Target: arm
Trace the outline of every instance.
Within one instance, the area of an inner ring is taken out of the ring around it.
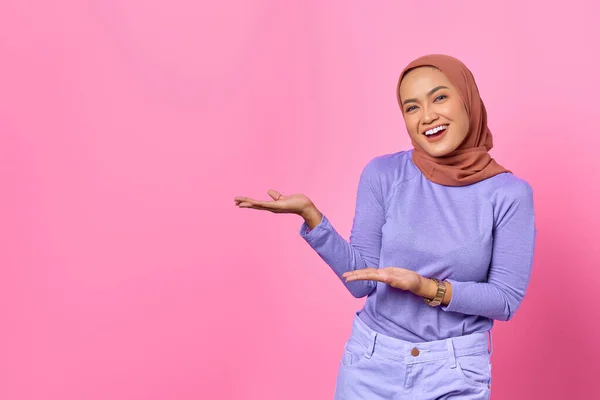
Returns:
[[[378,268],[382,234],[381,229],[385,221],[385,213],[380,174],[377,168],[377,159],[372,159],[362,171],[358,186],[354,219],[349,242],[341,237],[328,220],[326,216],[322,215],[317,209],[312,207],[303,214],[305,220],[300,230],[300,234],[306,241],[332,269],[340,279],[343,272],[371,267]],[[343,282],[354,297],[360,298],[368,295],[376,288],[376,282],[370,281]]]
[[[521,181],[507,193],[498,194],[493,237],[493,253],[487,282],[458,282],[450,279],[446,280],[447,291],[443,301],[442,310],[472,315],[479,315],[493,319],[507,321],[511,319],[519,307],[526,292],[530,279],[536,235],[532,188],[527,184]],[[434,281],[427,279],[423,291],[424,297],[433,298],[438,288]]]

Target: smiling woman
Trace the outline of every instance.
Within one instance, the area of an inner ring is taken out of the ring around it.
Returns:
[[[453,57],[430,55],[416,60],[405,68],[399,79],[397,90],[397,98],[402,110],[407,130],[415,148],[415,163],[436,183],[462,185],[475,182],[508,171],[499,165],[488,153],[493,146],[493,137],[487,125],[487,113],[473,76],[463,63]]]
[[[329,221],[305,194],[284,195],[274,190],[268,192],[273,201],[260,201],[245,197],[235,197],[236,206],[280,213],[296,213],[304,219],[300,234],[342,280],[352,295],[367,298],[363,309],[356,313],[351,336],[346,344],[340,364],[335,399],[390,399],[394,398],[427,399],[488,399],[491,391],[491,332],[494,320],[510,320],[520,306],[529,283],[536,235],[532,190],[529,184],[498,164],[488,153],[494,144],[487,123],[487,115],[472,74],[462,62],[446,55],[428,55],[411,62],[399,76],[397,96],[414,149],[375,157],[364,168],[359,181],[354,221],[349,242],[342,238]]]
[[[411,138],[431,156],[443,156],[456,149],[463,141],[469,131],[469,119],[463,103],[457,90],[442,72],[434,68],[423,67],[412,70],[406,74],[399,91],[401,98],[405,98],[402,104],[406,126]],[[446,140],[441,140],[448,130],[452,122],[453,129]]]

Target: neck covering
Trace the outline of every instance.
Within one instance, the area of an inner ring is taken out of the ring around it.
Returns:
[[[428,66],[437,68],[448,78],[457,89],[465,106],[469,119],[469,131],[464,140],[456,150],[442,157],[433,157],[428,154],[412,139],[414,149],[412,157],[413,162],[429,180],[442,185],[451,186],[464,186],[478,182],[504,172],[511,172],[497,163],[488,153],[493,146],[493,139],[492,134],[487,125],[487,114],[472,73],[460,60],[446,55],[436,54],[431,54],[419,58],[411,62],[400,74],[396,91],[399,105],[403,113],[402,102],[400,96],[400,85],[405,75],[411,70],[419,67]]]

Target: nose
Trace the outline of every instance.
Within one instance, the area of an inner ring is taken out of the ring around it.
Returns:
[[[433,122],[438,119],[438,117],[432,107],[425,106],[423,109],[423,117],[422,119],[424,124],[429,124]]]

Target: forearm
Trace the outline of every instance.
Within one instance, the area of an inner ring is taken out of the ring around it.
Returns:
[[[446,311],[460,312],[465,314],[485,316],[491,319],[506,321],[510,320],[514,316],[524,297],[526,285],[519,288],[507,286],[496,282],[453,282],[455,289],[453,301],[446,307]]]
[[[379,267],[382,238],[382,228],[385,223],[386,217],[381,168],[388,168],[379,164],[385,160],[376,157],[366,165],[361,174],[358,185],[354,219],[349,241],[341,237],[328,220],[312,203],[300,214],[304,220],[301,229],[301,235],[307,242],[332,269],[350,292],[354,296],[358,298],[369,295],[376,287],[376,282],[368,281],[345,282],[342,276],[345,272],[371,267],[375,268]]]
[[[348,271],[365,268],[367,267],[366,262],[357,249],[353,247],[350,243],[340,236],[327,219],[315,207],[315,209],[302,215],[305,221],[301,234],[304,238],[313,249],[330,267],[342,281],[346,287],[354,297],[359,298],[366,296],[374,290],[376,283],[371,281],[367,281],[345,282],[342,278],[342,274]],[[311,230],[307,232],[303,230],[307,227]]]
[[[442,302],[442,307],[444,311],[458,312],[463,314],[484,316],[491,319],[507,321],[513,317],[523,298],[524,293],[498,284],[486,282],[470,282],[444,281],[446,288],[446,293]],[[437,290],[437,284],[432,279],[424,278],[421,291],[417,294],[422,297],[432,299],[435,297]]]
[[[315,228],[322,221],[323,215],[317,208],[316,206],[312,205],[300,214],[300,215],[304,220],[307,225],[311,230]]]

